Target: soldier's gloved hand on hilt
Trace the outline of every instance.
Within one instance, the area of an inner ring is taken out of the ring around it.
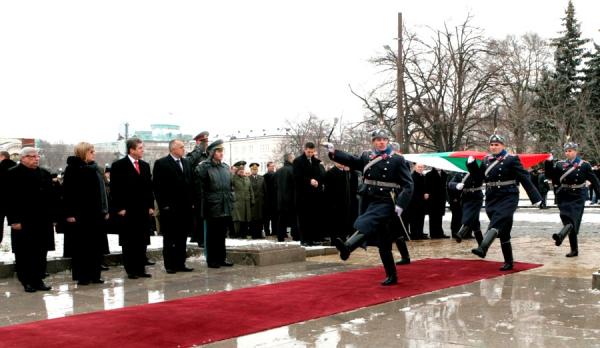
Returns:
[[[336,151],[335,150],[334,144],[333,144],[329,142],[325,142],[321,144],[323,145],[321,146],[325,146],[323,147],[327,148],[328,152],[332,153]]]
[[[399,207],[400,206],[395,206],[395,212],[400,219],[403,211],[403,208]]]
[[[464,183],[459,183],[457,184],[456,185],[456,189],[458,190],[462,190],[464,187]]]
[[[467,164],[468,162],[469,164],[475,161],[475,158],[473,156],[469,156],[467,160]]]
[[[554,158],[552,153],[550,153],[550,154],[546,160],[547,161],[553,161]]]

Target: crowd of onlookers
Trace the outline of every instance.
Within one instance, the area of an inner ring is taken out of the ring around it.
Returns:
[[[125,270],[129,278],[151,277],[144,266],[155,264],[145,256],[151,234],[162,234],[164,267],[168,274],[193,271],[185,264],[187,239],[205,248],[207,267],[215,268],[233,265],[225,256],[225,238],[274,238],[281,242],[290,238],[306,246],[328,243],[338,237],[343,239],[353,233],[353,223],[359,212],[358,190],[361,174],[336,163],[327,169],[315,155],[315,144],[307,142],[299,156],[285,154],[281,163],[267,162],[265,174],[259,175],[260,164],[240,161],[230,166],[223,162],[223,143],[220,139],[209,144],[207,131],[197,135],[195,149],[186,155],[183,141],[175,139],[169,142],[168,154],[154,163],[152,167],[143,160],[144,144],[140,139],[132,138],[126,141],[127,155],[108,166],[100,167],[96,164],[94,146],[85,142],[76,145],[63,173],[52,174],[40,166],[40,156],[36,148],[22,148],[18,163],[11,160],[7,152],[0,152],[0,181],[5,189],[1,201],[0,217],[3,224],[5,216],[11,229],[11,246],[15,256],[17,274],[26,291],[48,290],[44,282],[47,252],[54,249],[54,233],[64,233],[64,256],[72,259],[72,278],[80,284],[102,283],[101,271],[108,268],[103,263],[104,255],[109,253],[107,233],[118,234]],[[423,164],[414,164],[412,174],[414,189],[410,204],[403,214],[404,225],[411,239],[450,238],[443,232],[442,221],[448,203],[452,213],[451,234],[455,234],[460,227],[460,191],[451,189],[449,183],[461,179],[434,168],[425,173]],[[545,198],[550,188],[542,170],[534,170],[531,177],[544,198],[541,208],[546,208]],[[429,235],[424,232],[425,215],[429,215]],[[598,197],[589,197],[594,203]]]

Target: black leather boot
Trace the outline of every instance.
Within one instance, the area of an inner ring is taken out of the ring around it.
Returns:
[[[498,234],[498,230],[494,228],[492,228],[487,231],[481,243],[478,248],[472,249],[472,253],[482,258],[485,258],[488,250],[490,246]]]
[[[503,266],[500,269],[500,271],[505,271],[512,270],[513,268],[513,258],[511,242],[510,241],[506,241],[501,243],[501,248],[504,258],[505,262]]]
[[[387,286],[397,284],[397,274],[392,253],[391,248],[387,250],[384,248],[380,247],[379,251],[381,260],[383,264],[386,274],[386,279],[380,285]]]
[[[474,238],[476,239],[478,246],[481,245],[482,239],[483,241],[483,236],[481,231],[479,229],[478,231],[474,231]]]
[[[566,254],[566,257],[574,257],[578,256],[578,241],[577,234],[575,233],[570,233],[569,236],[570,247],[571,249],[570,253]]]
[[[410,258],[409,253],[406,242],[403,237],[396,239],[396,245],[401,256],[401,260],[397,261],[395,265],[403,265],[410,264]]]
[[[469,227],[466,225],[462,225],[460,229],[456,234],[456,236],[455,238],[457,243],[461,243],[463,239],[465,239],[467,236],[471,231],[470,227]]]
[[[365,236],[358,231],[349,238],[345,242],[340,238],[336,238],[334,241],[334,245],[340,253],[340,258],[344,261],[348,259],[352,251],[353,251],[357,248],[364,242]]]
[[[560,246],[564,240],[566,236],[570,234],[571,233],[573,229],[573,225],[572,224],[568,224],[564,226],[563,227],[559,233],[555,233],[551,236],[555,241],[555,246]]]

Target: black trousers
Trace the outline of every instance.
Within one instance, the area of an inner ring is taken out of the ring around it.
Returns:
[[[434,212],[429,214],[429,225],[430,237],[434,238],[439,237],[441,237],[444,233],[442,226],[442,224],[443,214],[437,213],[438,212]]]
[[[311,209],[301,209],[298,214],[298,226],[300,234],[300,239],[302,243],[310,243],[315,242],[319,237],[318,228],[318,222],[316,221],[314,211]]]
[[[5,214],[6,213],[2,212],[0,214],[0,243],[1,243],[3,239],[4,225],[5,218]]]
[[[409,217],[407,218],[409,226],[409,231],[412,239],[413,238],[419,238],[423,236],[424,235],[423,231],[424,227],[425,214],[421,212],[411,212]]]
[[[137,275],[145,273],[146,254],[146,250],[147,244],[143,241],[127,241],[122,243],[122,254],[124,267],[128,275]]]
[[[186,224],[182,224],[183,220],[190,217],[176,215],[166,211],[161,211],[160,221],[163,238],[163,256],[165,269],[176,270],[183,268],[187,257],[187,235]]]
[[[266,215],[263,222],[264,226],[263,226],[265,233],[266,236],[274,234],[270,231],[276,231],[277,218],[276,213],[267,208]]]
[[[41,283],[46,270],[46,261],[47,249],[44,247],[35,243],[26,245],[19,243],[15,251],[15,263],[18,280],[24,285],[30,285],[35,286]]]
[[[298,232],[297,227],[297,219],[294,213],[285,211],[287,212],[280,212],[277,217],[277,222],[276,231],[277,237],[279,241],[283,241],[287,236],[287,227],[291,227],[291,235],[294,240],[299,240]]]
[[[220,264],[226,260],[226,248],[225,243],[227,228],[231,219],[230,217],[220,217],[216,218],[206,218],[206,234],[205,251],[207,264]]]
[[[451,215],[452,213],[451,222],[451,232],[452,236],[455,236],[456,234],[460,229],[462,225],[462,208],[460,204],[461,203],[455,203],[451,205],[450,204]]]
[[[262,230],[264,226],[264,224],[263,220],[254,220],[249,223],[249,228],[251,237],[254,239],[261,239],[262,237]]]

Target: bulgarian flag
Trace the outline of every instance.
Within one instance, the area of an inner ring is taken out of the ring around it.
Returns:
[[[405,159],[411,162],[424,164],[424,165],[448,171],[457,172],[467,172],[466,161],[469,156],[472,156],[479,162],[489,153],[476,151],[457,151],[455,152],[441,152],[435,153],[407,154],[403,155]],[[526,168],[530,168],[540,163],[548,158],[551,154],[517,154],[522,164]]]

